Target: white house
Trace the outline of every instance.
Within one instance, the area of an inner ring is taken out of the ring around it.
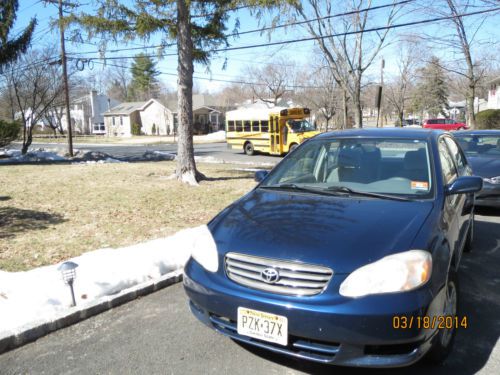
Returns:
[[[488,109],[500,109],[500,77],[498,77],[490,81],[490,86],[488,94]]]
[[[166,135],[172,133],[174,129],[174,113],[168,109],[156,99],[151,99],[144,102],[126,102],[112,108],[104,113],[104,122],[106,130],[108,136],[115,136],[130,137],[132,134],[132,125],[135,123],[141,126],[141,133],[148,135]]]
[[[74,132],[81,134],[106,134],[103,113],[113,107],[119,104],[120,102],[103,94],[99,94],[93,89],[89,94],[73,100],[70,109],[70,114]],[[66,112],[64,109],[61,121],[62,121],[62,126],[65,131],[67,127]]]

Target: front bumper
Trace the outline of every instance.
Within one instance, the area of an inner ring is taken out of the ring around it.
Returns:
[[[335,296],[336,302],[327,296],[328,289],[337,289],[343,280],[334,281],[333,277],[326,292],[313,297],[286,297],[249,289],[231,281],[221,272],[214,274],[205,271],[191,259],[185,267],[184,286],[189,299],[191,311],[204,324],[222,334],[236,340],[275,352],[316,362],[347,366],[372,367],[402,367],[417,362],[430,348],[436,331],[415,326],[397,329],[393,327],[393,318],[402,316],[411,317],[437,315],[442,311],[443,293],[433,298],[428,290],[420,290],[394,295],[370,296],[358,299],[351,299]],[[240,306],[288,317],[288,346],[282,346],[237,334],[237,310]]]

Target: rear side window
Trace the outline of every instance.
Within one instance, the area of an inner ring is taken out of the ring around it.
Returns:
[[[445,184],[449,184],[457,178],[457,172],[454,165],[453,158],[449,151],[444,139],[442,137],[439,142],[439,154],[441,163],[443,180]]]
[[[454,140],[448,137],[445,138],[446,143],[448,146],[453,158],[455,162],[455,164],[458,170],[458,174],[461,176],[466,174],[466,167],[467,165],[464,157],[461,151],[458,146]]]
[[[254,132],[258,132],[259,130],[259,121],[252,121],[252,131]]]
[[[235,126],[234,121],[230,120],[229,122],[228,120],[228,127],[227,131],[233,131],[235,130]]]

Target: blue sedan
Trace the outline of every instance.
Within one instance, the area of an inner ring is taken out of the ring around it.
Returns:
[[[456,331],[467,326],[467,317],[459,315],[457,273],[463,251],[471,247],[473,232],[474,194],[482,188],[482,179],[471,175],[471,170],[460,148],[452,136],[442,131],[415,129],[369,129],[325,133],[308,140],[285,158],[270,172],[256,172],[257,187],[225,209],[208,224],[207,237],[201,246],[196,247],[185,267],[184,284],[192,313],[207,326],[235,340],[301,359],[336,365],[374,367],[396,367],[410,365],[425,356],[434,361],[443,361],[451,351]]]

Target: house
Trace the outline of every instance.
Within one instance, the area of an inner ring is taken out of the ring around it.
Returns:
[[[488,100],[488,104],[487,108],[490,109],[500,109],[500,76],[489,82]]]
[[[112,108],[104,113],[104,123],[106,130],[108,136],[115,136],[130,137],[132,134],[132,126],[134,123],[140,125],[142,134],[151,135],[167,135],[173,133],[174,129],[174,113],[156,99],[151,99],[144,102],[126,102]]]
[[[79,134],[106,134],[103,113],[113,107],[119,104],[119,102],[103,94],[98,94],[96,90],[92,90],[89,94],[73,100],[70,107],[70,112],[71,120],[74,131]],[[61,123],[64,130],[67,128],[66,112],[64,108],[61,112],[62,114]]]

